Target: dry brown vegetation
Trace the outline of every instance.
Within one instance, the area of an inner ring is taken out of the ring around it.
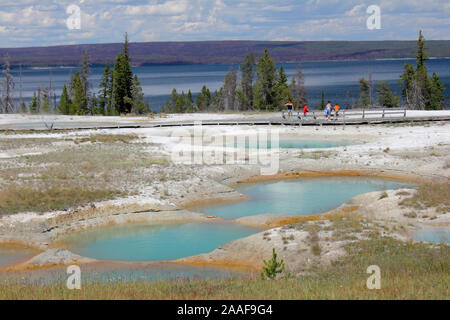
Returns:
[[[300,299],[448,299],[448,287],[450,275],[450,246],[443,245],[431,246],[421,243],[406,243],[386,237],[380,237],[375,234],[370,239],[348,243],[346,249],[348,254],[345,258],[336,261],[329,267],[317,267],[313,274],[273,281],[256,279],[188,280],[132,281],[101,282],[83,283],[81,290],[68,290],[64,281],[49,285],[14,283],[0,283],[0,299],[166,299]],[[368,290],[365,284],[369,275],[365,272],[370,264],[381,267],[381,290]]]
[[[43,190],[39,190],[29,187],[20,187],[14,186],[0,192],[0,215],[28,211],[39,212],[48,211],[70,207],[85,203],[106,199],[111,199],[122,194],[122,191],[102,189],[86,189],[78,187],[66,188],[53,187]]]
[[[438,212],[442,212],[445,213],[450,212],[450,183],[428,183],[419,185],[417,192],[411,197],[405,199],[400,202],[400,205],[411,207],[419,210],[424,209],[431,207],[436,207]]]
[[[64,144],[52,147],[53,151],[35,155],[30,155],[12,159],[4,159],[0,161],[0,214],[16,213],[22,211],[31,211],[40,212],[48,210],[62,209],[67,207],[81,205],[94,201],[104,200],[139,192],[139,188],[142,184],[151,183],[155,177],[145,173],[146,168],[158,169],[167,165],[168,161],[162,157],[156,157],[142,149],[142,144],[129,143],[139,138],[135,135],[113,135],[95,134],[85,138],[92,143]],[[19,139],[5,139],[1,142],[12,146],[23,145],[30,146],[35,143],[35,139]],[[39,138],[36,143],[45,143],[49,144],[58,139],[50,138],[46,140]]]

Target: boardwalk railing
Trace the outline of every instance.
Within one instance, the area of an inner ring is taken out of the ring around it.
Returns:
[[[406,118],[406,109],[398,109],[385,108],[381,109],[344,109],[340,110],[337,117],[335,111],[332,111],[330,118],[335,119],[333,120],[341,119],[345,122],[345,119],[356,119],[377,118],[384,119],[385,117],[389,117]],[[310,119],[310,120],[325,119],[325,114],[324,116],[323,110],[313,110],[307,113],[306,117],[304,116],[302,111],[300,110],[292,113],[292,119],[295,120],[302,120],[302,121]],[[287,111],[282,111],[282,117],[285,121],[289,119]]]

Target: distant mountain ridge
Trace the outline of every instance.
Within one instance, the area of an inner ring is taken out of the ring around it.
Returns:
[[[402,58],[414,58],[416,51],[416,41],[243,41],[230,41],[171,42],[159,42],[129,43],[130,51],[133,65],[188,64],[223,64],[240,63],[247,51],[251,51],[257,56],[261,56],[265,48],[269,49],[271,56],[278,62],[290,62],[336,60],[360,60]],[[91,44],[19,48],[6,48],[0,49],[0,58],[8,54],[13,65],[36,66],[71,66],[78,65],[83,51],[87,49],[91,57],[91,62],[95,65],[102,65],[108,62],[113,62],[116,56],[122,49],[122,43],[112,43],[108,44]],[[450,57],[450,40],[427,40],[427,52],[430,57]]]

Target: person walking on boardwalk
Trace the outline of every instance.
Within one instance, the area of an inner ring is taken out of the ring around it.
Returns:
[[[306,118],[306,116],[309,110],[308,111],[308,106],[306,105],[304,105],[303,110],[303,116],[305,120]]]
[[[327,120],[329,120],[331,116],[331,112],[332,108],[331,101],[328,101],[328,102],[325,109],[326,111],[326,116]]]
[[[286,103],[285,106],[287,106],[288,110],[288,119],[291,120],[293,111],[293,104],[290,102]]]
[[[335,115],[335,120],[338,118],[339,114],[340,107],[337,102],[334,107]]]

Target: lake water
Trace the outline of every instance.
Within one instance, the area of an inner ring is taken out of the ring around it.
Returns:
[[[337,102],[344,108],[346,93],[349,90],[351,102],[359,97],[359,88],[358,79],[362,77],[367,78],[370,71],[374,81],[388,81],[393,91],[399,94],[401,89],[398,83],[399,77],[402,72],[405,60],[374,60],[370,61],[338,61],[306,62],[302,63],[310,106],[316,106],[320,100],[322,88],[325,92],[325,99]],[[137,74],[142,84],[144,93],[153,110],[159,111],[161,105],[165,104],[173,88],[176,88],[180,94],[183,89],[186,94],[190,88],[194,95],[200,91],[202,86],[206,85],[212,91],[219,89],[231,65],[180,65],[175,66],[152,66],[134,67],[133,71]],[[23,86],[22,95],[28,103],[37,87],[47,87],[51,78],[59,100],[63,85],[68,82],[71,72],[77,71],[77,68],[64,68],[34,69],[24,68],[22,72]],[[446,97],[450,99],[450,59],[433,59],[427,62],[430,74],[435,71],[446,84]],[[93,91],[97,93],[99,84],[103,71],[103,67],[93,67],[90,79],[93,85]],[[283,63],[290,80],[294,74],[297,63]],[[19,68],[14,68],[13,73],[16,83],[16,92],[15,97],[19,98]]]
[[[68,236],[63,242],[67,244],[69,250],[81,255],[102,260],[141,261],[165,261],[210,252],[225,243],[261,231],[261,229],[247,227],[230,221],[211,223],[190,223],[171,225],[129,225],[85,231]],[[306,179],[289,180],[249,185],[238,188],[239,191],[249,196],[248,200],[236,203],[212,206],[194,209],[197,211],[230,219],[264,213],[283,213],[297,215],[305,215],[323,212],[338,206],[355,195],[368,192],[404,187],[405,184],[387,180],[377,179],[351,178],[315,178]]]

